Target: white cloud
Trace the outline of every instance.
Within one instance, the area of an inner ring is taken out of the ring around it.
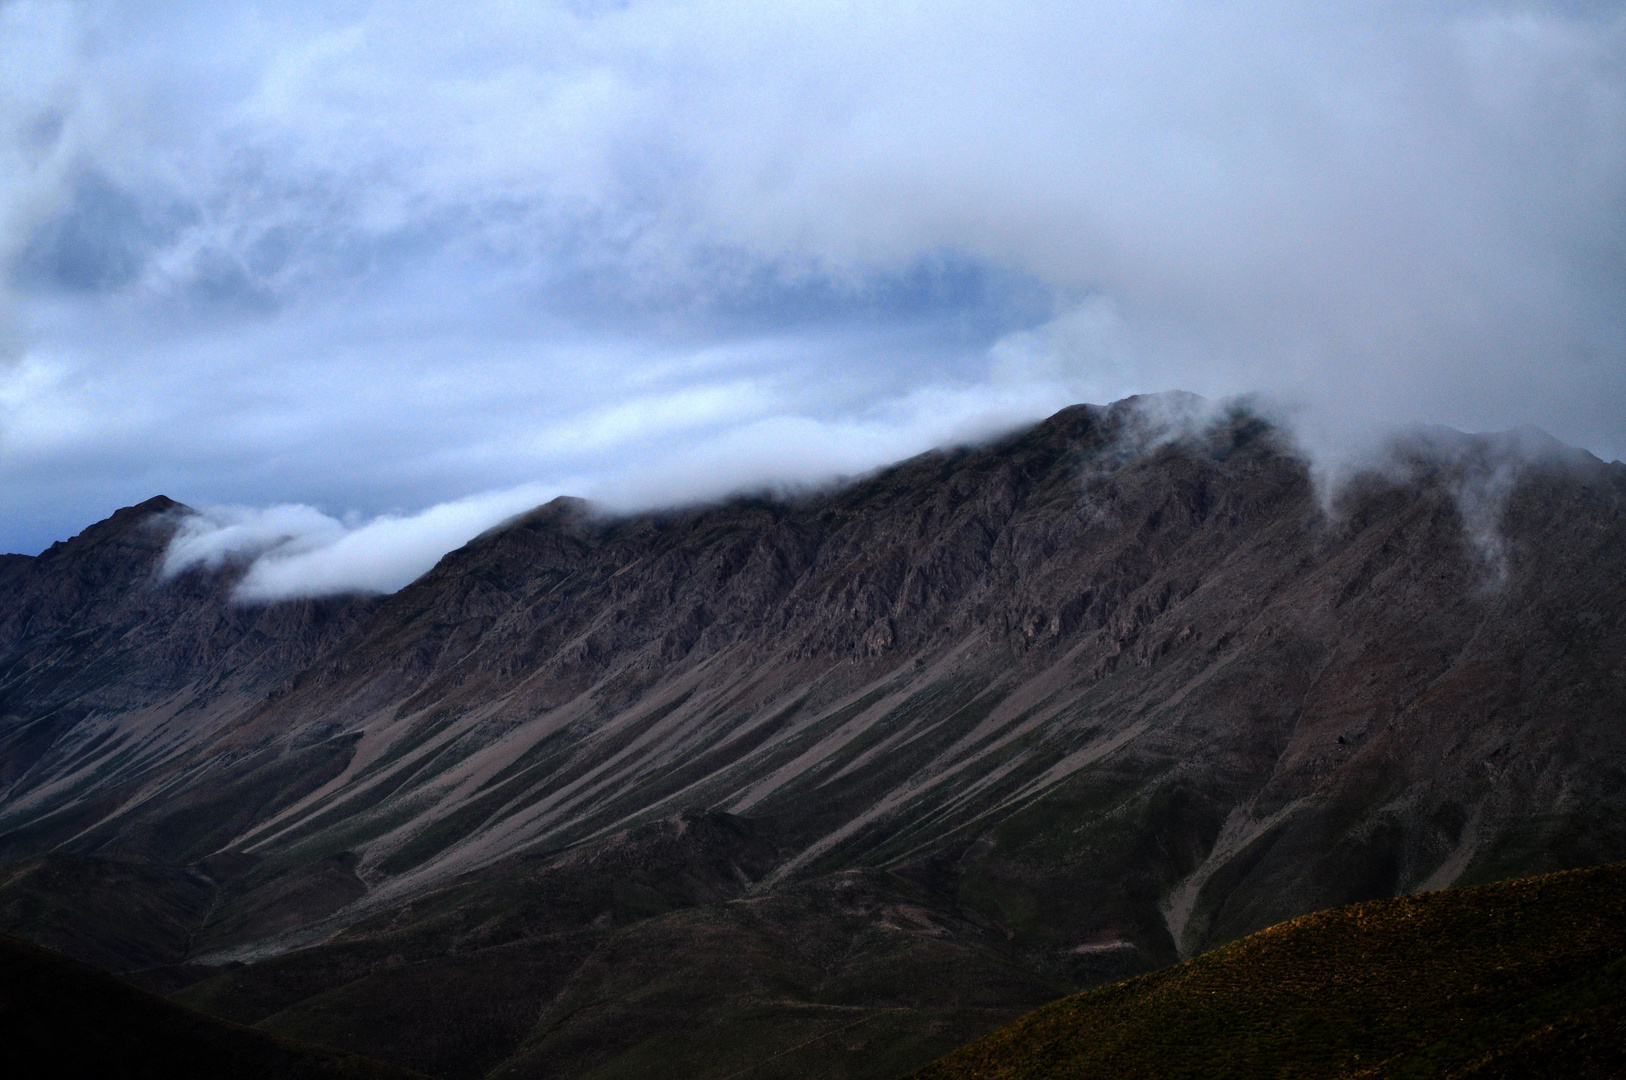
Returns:
[[[162,572],[168,577],[194,566],[217,569],[234,560],[246,568],[234,595],[245,602],[360,592],[393,592],[428,570],[439,558],[487,529],[563,493],[587,495],[608,512],[625,512],[718,498],[743,490],[796,490],[851,476],[946,443],[975,441],[1052,411],[1069,400],[1063,387],[930,387],[878,405],[861,416],[823,420],[811,417],[775,415],[715,432],[702,431],[674,441],[672,432],[659,427],[632,432],[636,453],[619,469],[557,485],[527,484],[438,504],[420,512],[343,520],[308,506],[210,507],[184,518],[166,554]]]
[[[234,595],[244,602],[344,593],[394,592],[432,567],[442,555],[504,520],[546,501],[552,494],[546,488],[532,485],[507,491],[487,493],[436,506],[412,515],[384,515],[365,521],[342,521],[305,505],[281,505],[261,509],[237,507],[210,508],[185,517],[166,554],[162,570],[169,577],[197,564],[214,569],[235,558],[248,565]]]
[[[166,579],[197,565],[215,571],[237,556],[250,559],[268,555],[276,559],[302,555],[335,543],[347,533],[344,524],[312,507],[300,505],[283,505],[266,508],[230,507],[212,508],[183,517],[165,555],[160,571]]]

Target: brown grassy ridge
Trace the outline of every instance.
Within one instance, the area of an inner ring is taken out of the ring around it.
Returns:
[[[1304,916],[1247,937],[1186,963],[1050,1004],[912,1074],[912,1080],[1105,1080],[1268,1077],[1294,1080],[1387,1078],[1626,1077],[1626,863],[1486,885],[1362,903]]]

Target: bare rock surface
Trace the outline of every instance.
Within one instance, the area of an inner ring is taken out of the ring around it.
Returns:
[[[630,1075],[662,1053],[687,1063],[673,1075],[723,1075],[769,1056],[797,1076],[808,1039],[855,1046],[846,1076],[898,1073],[1052,995],[1185,957],[1279,921],[1334,904],[1626,858],[1626,467],[1520,438],[1427,433],[1328,497],[1264,421],[1240,411],[1192,432],[1149,433],[1137,402],[1075,407],[995,444],[931,452],[830,492],[615,517],[560,499],[471,541],[396,595],[242,606],[229,598],[240,566],[161,577],[161,556],[184,508],[160,498],[127,510],[37,557],[0,560],[0,849],[0,928],[49,927],[53,946],[170,984],[208,975],[181,996],[232,1018],[366,1052],[438,1075]],[[103,881],[152,881],[152,931],[97,937],[74,912]],[[523,992],[450,1017],[425,1004],[437,980],[488,986],[500,973]],[[43,883],[81,882],[72,897]]]

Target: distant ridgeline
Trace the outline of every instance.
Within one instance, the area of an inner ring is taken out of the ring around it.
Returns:
[[[1626,863],[1535,878],[1366,903],[1305,916],[1242,939],[1187,963],[1050,1004],[914,1073],[913,1080],[1212,1080],[1291,1076],[1303,1080],[1344,1077],[1581,1080],[1626,1077]]]
[[[1077,406],[991,444],[932,451],[836,489],[617,516],[562,498],[475,538],[395,595],[241,603],[242,560],[161,571],[188,508],[162,497],[125,509],[35,557],[0,556],[0,930],[59,950],[222,1019],[371,1056],[436,1077],[827,1077],[890,1080],[1063,995],[1171,965],[1308,911],[1626,860],[1626,467],[1551,446],[1515,453],[1507,439],[1431,433],[1332,494],[1315,488],[1307,464],[1261,418],[1236,410],[1195,427],[1164,423],[1174,402]],[[1177,986],[1191,975],[1162,974],[1139,987]],[[1159,1013],[1162,1032],[1194,1031]]]

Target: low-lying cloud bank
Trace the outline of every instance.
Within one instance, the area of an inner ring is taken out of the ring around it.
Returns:
[[[385,593],[397,590],[429,569],[442,555],[503,520],[528,510],[552,496],[543,488],[528,486],[508,491],[485,493],[404,516],[386,515],[363,521],[338,519],[305,505],[284,505],[265,508],[229,507],[207,508],[183,518],[162,562],[162,574],[168,578],[194,565],[214,569],[234,560],[248,561],[248,567],[236,589],[235,598],[248,602],[349,593]]]
[[[562,494],[585,496],[609,512],[627,512],[718,498],[743,490],[793,491],[855,475],[940,445],[980,440],[1067,404],[1065,387],[929,388],[872,409],[868,416],[823,420],[807,417],[768,416],[698,442],[662,449],[650,442],[647,457],[617,472],[561,485],[531,483],[440,504],[417,513],[341,519],[299,503],[265,507],[210,507],[183,518],[162,564],[166,578],[196,565],[215,570],[231,562],[248,565],[234,595],[243,603],[348,593],[392,593],[430,569],[439,558],[489,528]]]
[[[340,519],[305,505],[208,508],[183,518],[162,564],[165,578],[197,565],[214,570],[230,563],[246,566],[234,598],[247,603],[351,593],[392,593],[427,571],[445,554],[485,531],[563,494],[586,495],[604,511],[626,513],[715,499],[746,490],[791,494],[850,477],[939,446],[979,441],[1035,419],[1059,404],[1066,387],[1052,386],[1043,394],[1027,386],[990,408],[991,389],[922,392],[866,420],[765,419],[673,454],[569,488],[530,484],[444,503],[416,513]],[[1405,483],[1431,471],[1446,470],[1468,542],[1481,553],[1490,587],[1506,580],[1507,557],[1500,519],[1520,471],[1533,464],[1589,468],[1599,460],[1534,428],[1477,436],[1437,427],[1390,433],[1365,444],[1345,444],[1343,456],[1308,458],[1329,510],[1343,486],[1362,473],[1377,473]],[[1262,415],[1292,439],[1291,419],[1260,399],[1216,401],[1178,392],[1140,397],[1130,410],[1121,459],[1127,460],[1171,441],[1199,437],[1209,426],[1244,409]]]

